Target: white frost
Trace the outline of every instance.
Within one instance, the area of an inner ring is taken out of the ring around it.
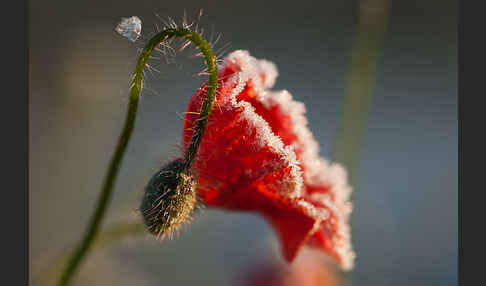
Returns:
[[[131,16],[133,17],[126,18],[122,18],[122,19],[119,23],[115,29],[116,32],[125,37],[129,40],[133,42],[134,42],[140,37],[141,33],[141,19],[136,16]]]

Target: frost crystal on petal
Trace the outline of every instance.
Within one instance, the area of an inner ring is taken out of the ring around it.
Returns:
[[[119,23],[116,28],[115,27],[116,32],[125,37],[129,40],[133,42],[134,42],[140,37],[141,31],[141,20],[137,16],[133,16],[129,18],[122,18],[122,19]]]

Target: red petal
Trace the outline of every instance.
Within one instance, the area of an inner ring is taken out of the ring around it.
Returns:
[[[290,262],[294,260],[300,247],[305,243],[318,222],[314,217],[310,216],[302,209],[296,208],[296,202],[288,202],[287,208],[272,211],[266,210],[264,214],[270,221],[278,233],[281,243],[285,259]]]
[[[350,268],[354,257],[349,240],[349,231],[347,223],[350,208],[347,202],[350,190],[344,169],[338,165],[330,165],[318,155],[318,146],[307,126],[307,121],[304,115],[305,109],[302,103],[294,101],[288,92],[271,92],[265,89],[272,86],[278,72],[271,63],[257,60],[244,51],[237,51],[228,56],[220,72],[221,83],[218,90],[218,95],[194,163],[194,169],[199,175],[198,193],[205,203],[211,206],[244,211],[256,211],[267,217],[277,231],[282,242],[285,257],[290,261],[294,258],[300,247],[306,242],[323,250],[339,261],[344,268]],[[184,126],[184,142],[187,147],[206,92],[206,85],[203,85],[192,98],[189,105]]]
[[[234,209],[249,210],[258,210],[275,204],[266,201],[297,196],[302,184],[300,170],[295,159],[295,154],[290,148],[286,148],[278,138],[272,134],[268,124],[256,114],[248,103],[242,101],[238,102],[227,92],[234,90],[237,83],[228,79],[223,85],[218,96],[218,104],[213,110],[202,140],[194,166],[199,175],[199,193],[206,202],[211,205]],[[186,147],[189,141],[194,123],[197,118],[196,111],[200,109],[203,92],[200,90],[191,101],[186,119],[184,136]]]

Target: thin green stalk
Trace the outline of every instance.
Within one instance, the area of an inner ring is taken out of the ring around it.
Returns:
[[[343,164],[347,167],[351,183],[354,185],[360,147],[363,141],[364,130],[366,125],[367,116],[373,93],[374,79],[379,52],[386,28],[388,5],[388,0],[370,0],[368,1],[360,1],[360,16],[358,29],[355,42],[352,53],[352,61],[350,71],[348,78],[347,89],[343,107],[341,124],[337,138],[334,160]]]
[[[143,83],[144,70],[148,60],[153,51],[158,45],[167,40],[174,37],[184,38],[192,42],[203,54],[205,58],[209,73],[208,91],[202,107],[199,119],[189,145],[185,154],[185,164],[188,170],[197,152],[209,116],[212,109],[218,82],[218,74],[215,57],[210,45],[197,33],[185,28],[174,28],[172,29],[166,29],[151,38],[142,51],[138,59],[133,76],[130,89],[130,96],[126,118],[124,127],[114,154],[110,162],[97,205],[86,232],[78,247],[70,259],[63,273],[59,282],[61,286],[68,285],[73,277],[78,268],[80,263],[86,255],[96,236],[113,192],[113,188],[120,166],[123,157],[132,134],[136,117],[137,108]]]

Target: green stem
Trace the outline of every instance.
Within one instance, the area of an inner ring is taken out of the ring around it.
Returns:
[[[346,95],[343,106],[341,124],[337,138],[334,160],[341,163],[347,167],[350,180],[353,186],[356,180],[355,173],[358,166],[360,146],[362,145],[368,112],[373,93],[374,79],[379,53],[386,28],[388,5],[388,0],[371,0],[369,1],[360,1],[360,17],[358,29],[352,53],[352,61],[348,79]]]
[[[176,28],[172,29],[166,29],[151,38],[144,48],[138,59],[131,84],[129,104],[124,127],[114,154],[110,162],[98,201],[95,212],[91,219],[86,233],[74,253],[71,257],[59,281],[59,285],[68,285],[73,277],[78,268],[80,263],[86,255],[96,236],[105,213],[113,191],[113,186],[119,170],[121,161],[126,151],[127,146],[132,134],[136,117],[138,103],[140,96],[145,66],[151,54],[156,47],[164,41],[174,37],[179,37],[187,39],[196,45],[204,55],[208,67],[209,75],[208,90],[205,101],[201,109],[200,117],[198,121],[189,146],[186,151],[185,156],[186,168],[189,168],[196,154],[214,102],[218,81],[218,75],[215,56],[209,44],[197,33],[185,28]]]

